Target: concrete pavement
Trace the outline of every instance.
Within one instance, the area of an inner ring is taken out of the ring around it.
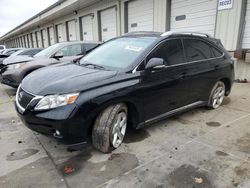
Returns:
[[[17,117],[13,105],[15,90],[0,84],[0,143],[1,147],[0,154],[0,187],[125,187],[141,187],[194,188],[211,188],[215,187],[224,188],[239,187],[250,188],[250,84],[234,84],[231,95],[225,99],[223,106],[216,110],[208,110],[204,108],[195,109],[137,131],[130,129],[121,147],[110,154],[103,154],[88,146],[78,151],[68,151],[64,145],[58,145],[54,139],[35,133],[25,127]],[[68,169],[70,173],[65,173]]]

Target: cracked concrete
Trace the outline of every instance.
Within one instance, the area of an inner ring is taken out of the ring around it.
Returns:
[[[219,109],[211,110],[200,108],[181,114],[137,131],[133,130],[128,131],[124,142],[121,147],[109,154],[104,154],[97,151],[89,145],[78,151],[70,151],[64,146],[59,144],[53,139],[33,132],[25,127],[17,117],[13,105],[15,90],[0,84],[0,143],[1,147],[0,154],[0,187],[107,187],[138,187],[177,188],[181,187],[210,188],[228,188],[237,187],[246,188],[250,187],[250,84],[235,84],[230,97],[226,98],[223,104]],[[66,168],[71,173],[65,173]]]

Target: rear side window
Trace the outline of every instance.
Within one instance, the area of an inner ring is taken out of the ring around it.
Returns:
[[[196,39],[185,39],[183,40],[184,44],[185,51],[186,57],[188,62],[197,61],[206,59],[213,58],[213,55],[209,45],[206,43],[200,40]]]
[[[213,47],[211,47],[211,49],[214,55],[214,57],[218,57],[222,56],[223,53],[217,49]]]
[[[148,60],[152,58],[160,58],[164,59],[166,65],[173,65],[180,64],[185,62],[182,43],[180,39],[171,39],[161,44],[148,58]]]

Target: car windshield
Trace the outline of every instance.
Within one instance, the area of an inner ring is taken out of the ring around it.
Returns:
[[[60,46],[62,44],[55,44],[41,51],[35,55],[33,56],[36,57],[50,57],[51,56],[51,52],[52,52]]]
[[[15,52],[10,55],[11,56],[16,56],[23,52],[24,51],[26,50],[19,50]]]
[[[156,39],[155,37],[136,37],[132,38],[126,37],[124,38],[119,38],[105,43],[90,53],[80,60],[80,65],[89,64],[100,65],[98,66],[113,68],[118,69],[122,69],[126,68],[132,64],[143,52],[146,48],[152,44]]]

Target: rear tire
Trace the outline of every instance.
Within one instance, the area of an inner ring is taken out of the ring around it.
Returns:
[[[125,135],[126,132],[128,116],[127,107],[124,103],[120,103],[108,107],[101,112],[96,119],[92,132],[92,143],[94,147],[102,152],[106,153],[110,152],[114,149],[118,148],[121,144]]]
[[[211,109],[216,109],[222,104],[223,100],[224,100],[225,94],[226,91],[224,82],[220,81],[218,81],[214,86],[212,90],[211,91],[209,99],[208,106]]]

